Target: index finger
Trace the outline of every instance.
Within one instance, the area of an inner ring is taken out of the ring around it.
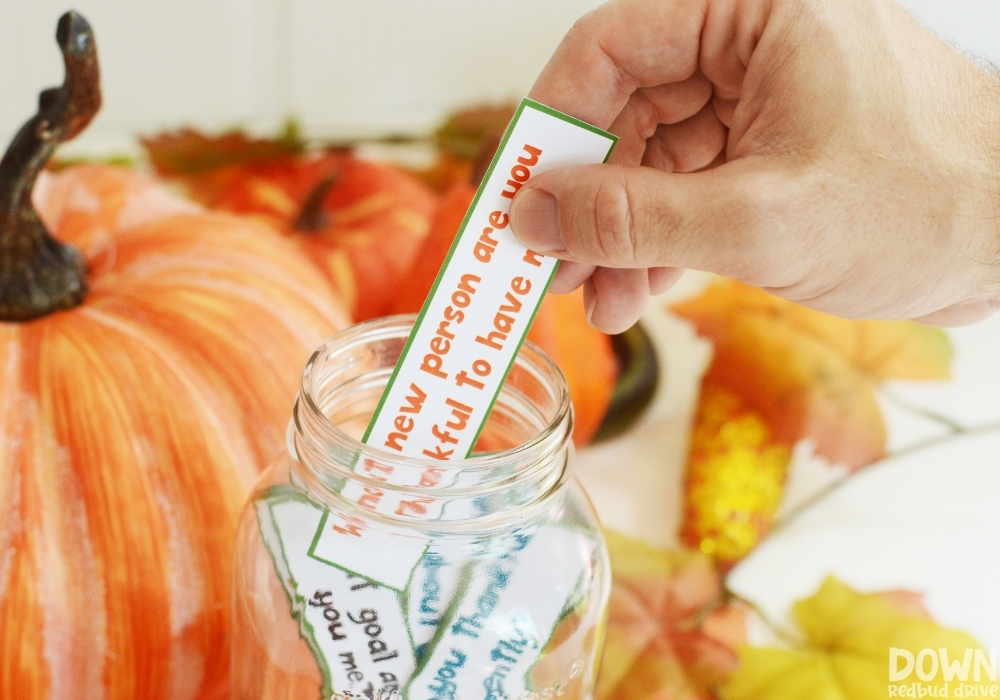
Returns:
[[[584,16],[570,29],[541,73],[529,94],[531,98],[604,129],[608,129],[637,89],[687,80],[698,68],[702,33],[710,0],[615,0],[600,7]]]

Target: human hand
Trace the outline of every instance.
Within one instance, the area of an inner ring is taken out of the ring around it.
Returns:
[[[551,290],[565,293],[584,283],[589,318],[594,326],[609,333],[624,331],[640,316],[649,294],[665,290],[688,267],[738,279],[814,309],[854,318],[910,318],[943,325],[970,323],[1000,308],[1000,119],[1000,88],[995,80],[936,38],[890,0],[615,0],[582,17],[566,36],[529,93],[532,98],[617,134],[621,138],[608,164],[559,169],[533,177],[520,190],[511,208],[512,229],[523,245],[564,259]]]

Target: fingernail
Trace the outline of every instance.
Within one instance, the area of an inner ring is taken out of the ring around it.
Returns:
[[[528,248],[543,253],[562,250],[564,247],[559,226],[556,198],[546,192],[533,188],[525,188],[515,199],[510,210],[512,230],[518,240]]]

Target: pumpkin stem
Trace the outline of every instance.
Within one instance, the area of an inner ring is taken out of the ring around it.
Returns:
[[[308,233],[320,231],[328,225],[329,217],[323,210],[322,206],[326,195],[337,180],[337,175],[331,175],[320,180],[305,200],[300,211],[293,224],[295,230]]]
[[[76,248],[56,241],[45,228],[33,207],[31,197],[36,178],[60,143],[76,136],[86,127],[101,106],[99,71],[94,37],[89,23],[79,14],[70,10],[59,19],[56,38],[64,57],[66,76],[63,86],[40,92],[38,112],[17,133],[0,162],[0,321],[24,321],[78,305],[85,297],[87,269],[82,255]]]

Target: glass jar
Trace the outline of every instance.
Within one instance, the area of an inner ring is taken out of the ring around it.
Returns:
[[[421,700],[592,698],[610,586],[610,568],[595,511],[572,475],[571,411],[565,379],[554,363],[534,344],[523,345],[470,459],[449,461],[403,457],[359,442],[412,328],[413,317],[392,317],[359,324],[331,338],[314,353],[305,367],[288,434],[287,453],[263,474],[241,518],[235,551],[232,663],[233,700],[291,700],[357,697]]]

